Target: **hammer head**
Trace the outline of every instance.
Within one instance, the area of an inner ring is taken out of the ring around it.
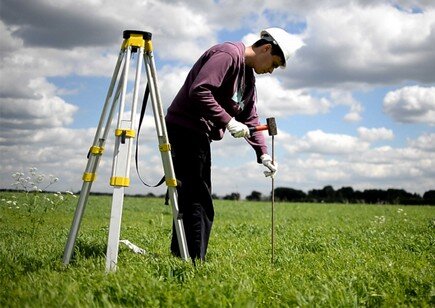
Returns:
[[[269,135],[272,136],[277,135],[277,128],[275,118],[267,118],[266,121],[267,121],[268,131]]]

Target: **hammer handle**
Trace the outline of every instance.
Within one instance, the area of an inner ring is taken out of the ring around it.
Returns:
[[[268,130],[268,125],[260,125],[253,127],[249,128],[250,133],[257,132],[257,131],[261,131]]]

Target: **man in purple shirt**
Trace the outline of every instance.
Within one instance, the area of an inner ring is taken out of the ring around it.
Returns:
[[[167,128],[172,150],[175,174],[180,183],[177,188],[179,209],[182,213],[189,254],[194,262],[196,258],[204,261],[214,216],[214,211],[211,193],[211,172],[210,141],[221,140],[226,129],[236,138],[245,138],[255,151],[258,163],[262,163],[267,169],[265,176],[274,176],[277,170],[277,165],[268,154],[263,132],[255,132],[250,136],[249,128],[260,124],[256,109],[256,93],[254,72],[258,74],[271,73],[278,67],[285,67],[288,60],[303,43],[280,28],[270,28],[262,31],[260,39],[250,47],[240,42],[228,42],[214,46],[205,52],[193,66],[180,90],[169,107],[166,118]],[[171,250],[174,255],[180,256],[177,238],[173,227]]]

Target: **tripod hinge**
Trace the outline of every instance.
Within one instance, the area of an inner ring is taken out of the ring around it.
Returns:
[[[167,152],[171,151],[171,147],[170,143],[163,143],[165,144],[160,144],[159,147],[160,152]]]
[[[168,187],[176,187],[177,185],[177,181],[174,177],[173,179],[166,179],[165,182]]]
[[[130,184],[130,180],[129,178],[121,177],[112,177],[110,180],[110,184],[111,186],[128,187]]]
[[[115,136],[120,136],[125,135],[125,137],[132,138],[136,137],[135,136],[135,130],[127,129],[116,129],[115,132]]]
[[[145,50],[146,52],[150,52],[153,51],[153,48],[151,40],[145,40]]]
[[[89,151],[89,153],[90,153],[94,155],[102,155],[104,151],[104,147],[96,146],[92,146]]]
[[[120,137],[121,137],[121,143],[124,144],[127,137],[128,138],[135,138],[136,133],[135,132],[134,130],[128,129],[116,129],[115,132],[115,136]]]
[[[96,178],[96,174],[94,173],[85,173],[87,172],[84,173],[82,178],[84,182],[93,182]]]

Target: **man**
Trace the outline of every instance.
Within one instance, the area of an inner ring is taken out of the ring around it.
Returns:
[[[273,176],[277,170],[277,165],[267,153],[267,147],[263,133],[257,132],[250,135],[249,128],[260,124],[256,109],[256,95],[254,70],[256,74],[272,73],[277,67],[285,67],[288,60],[302,44],[300,40],[279,28],[270,28],[261,32],[261,38],[251,46],[246,46],[240,42],[228,42],[214,46],[205,52],[194,65],[177,95],[168,109],[166,120],[172,150],[175,176],[180,183],[177,189],[179,209],[182,214],[189,254],[194,262],[196,258],[204,261],[214,217],[214,211],[211,193],[211,168],[210,145],[211,140],[221,140],[226,129],[236,138],[245,138],[255,151],[258,163],[262,163],[267,169],[265,176]],[[174,255],[181,256],[176,234],[173,227],[171,250]]]

